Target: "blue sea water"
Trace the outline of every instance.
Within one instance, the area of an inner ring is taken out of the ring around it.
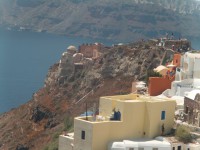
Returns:
[[[69,45],[73,45],[77,46],[83,43],[92,43],[96,42],[96,40],[84,38],[80,38],[61,36],[52,34],[31,32],[25,31],[21,32],[17,31],[11,31],[0,29],[0,114],[9,110],[15,108],[31,99],[33,93],[43,86],[44,80],[50,66],[59,61],[62,53],[66,50]],[[103,42],[107,44],[106,41],[98,41]]]
[[[200,38],[192,38],[188,40],[192,41],[191,42],[192,48],[196,50],[200,50]]]
[[[52,34],[31,32],[25,31],[21,32],[17,31],[11,31],[5,30],[0,28],[0,114],[9,110],[15,108],[31,99],[33,93],[43,86],[44,80],[50,66],[52,65],[60,59],[61,55],[66,49],[69,45],[73,45],[78,46],[83,43],[92,43],[96,42],[96,40],[85,38],[80,38],[61,36]],[[196,49],[200,49],[200,39],[191,39],[192,43],[192,47]],[[97,42],[101,42],[107,45],[111,45],[111,41],[98,40]]]

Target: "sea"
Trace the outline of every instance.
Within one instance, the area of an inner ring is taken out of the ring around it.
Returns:
[[[55,63],[58,62],[63,52],[65,52],[68,46],[73,45],[77,47],[84,43],[90,43],[99,42],[110,45],[111,43],[110,41],[100,40],[88,38],[76,37],[70,37],[52,34],[26,31],[19,31],[7,30],[0,28],[0,114],[1,114],[19,106],[31,99],[33,94],[38,90],[43,87],[45,78],[48,72],[49,67]]]
[[[73,45],[77,47],[84,43],[90,43],[99,42],[103,43],[108,46],[110,46],[114,43],[112,41],[100,40],[88,38],[76,37],[70,37],[40,32],[21,31],[7,30],[0,28],[0,114],[6,112],[23,104],[31,99],[33,94],[38,90],[43,87],[45,78],[47,74],[49,67],[55,63],[58,62],[62,54],[66,50],[68,46]],[[200,38],[191,39],[192,43],[192,47],[195,49],[200,49]]]

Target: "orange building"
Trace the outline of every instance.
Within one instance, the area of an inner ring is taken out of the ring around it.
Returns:
[[[166,89],[170,89],[171,88],[171,84],[175,79],[176,67],[180,67],[181,58],[181,54],[174,54],[173,61],[173,65],[172,65],[173,67],[172,68],[168,68],[167,74],[162,77],[151,77],[149,78],[148,87],[148,91],[150,96],[156,96],[162,94],[162,92],[166,90]]]
[[[173,61],[173,65],[177,66],[175,67],[180,67],[181,59],[181,54],[174,54]]]
[[[171,79],[170,79],[167,77],[151,77],[149,78],[148,91],[150,96],[155,96],[159,95],[164,91],[167,89],[170,89],[171,88],[171,84],[174,80],[175,77],[174,77]]]

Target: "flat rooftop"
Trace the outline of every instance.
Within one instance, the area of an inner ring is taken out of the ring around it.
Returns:
[[[174,101],[174,100],[166,98],[161,98],[152,96],[148,96],[136,94],[131,94],[127,95],[120,95],[112,96],[100,97],[102,98],[110,100],[113,100],[127,102],[134,102],[138,101],[136,102],[141,101],[151,102],[155,102],[170,101]]]

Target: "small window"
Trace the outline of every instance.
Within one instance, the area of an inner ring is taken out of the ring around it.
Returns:
[[[129,148],[129,150],[134,150],[134,148]]]
[[[161,120],[165,120],[165,111],[162,111],[161,114]]]
[[[154,148],[151,150],[158,150],[158,148]]]
[[[144,150],[144,148],[138,148],[138,150]]]
[[[181,146],[178,146],[178,150],[181,150],[182,149]]]
[[[82,131],[81,135],[81,139],[83,139],[84,141],[85,137],[85,131]]]
[[[187,105],[186,108],[185,113],[188,114],[189,107]]]

